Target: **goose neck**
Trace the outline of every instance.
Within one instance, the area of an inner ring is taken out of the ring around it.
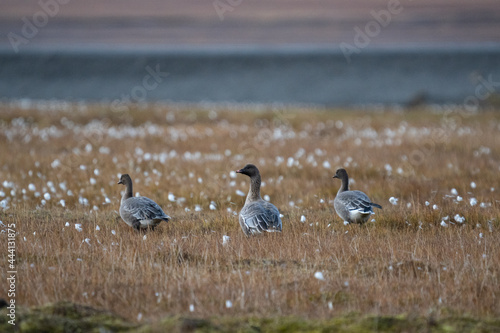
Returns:
[[[261,179],[260,175],[256,175],[252,177],[251,178],[250,187],[249,192],[246,199],[246,203],[256,201],[261,199],[260,192],[261,183]]]

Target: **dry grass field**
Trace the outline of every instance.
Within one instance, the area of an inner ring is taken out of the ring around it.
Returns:
[[[1,281],[7,280],[7,224],[16,224],[16,304],[20,310],[65,301],[111,311],[133,325],[155,325],[172,316],[215,320],[297,318],[314,323],[349,316],[355,321],[367,315],[396,318],[424,318],[426,324],[413,331],[428,331],[431,324],[452,318],[471,318],[479,321],[483,331],[500,330],[500,179],[500,116],[497,111],[469,114],[455,107],[438,110],[325,110],[273,107],[203,107],[152,105],[119,113],[110,111],[108,106],[53,103],[0,105],[0,204]],[[246,238],[240,229],[237,216],[249,187],[249,178],[231,172],[251,162],[259,166],[264,183],[261,195],[267,195],[283,215],[283,232]],[[137,233],[122,221],[117,213],[123,186],[116,184],[121,173],[129,173],[134,181],[134,191],[155,200],[173,220],[158,227],[155,232]],[[364,191],[375,202],[383,206],[366,225],[346,225],[334,212],[332,202],[341,183],[332,177],[337,167],[345,167],[353,180],[351,188]],[[323,279],[316,279],[315,272],[322,272]],[[225,235],[231,239],[224,245],[222,240]]]

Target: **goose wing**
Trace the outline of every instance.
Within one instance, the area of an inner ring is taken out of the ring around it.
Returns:
[[[349,192],[344,192],[340,195],[340,199],[346,208],[351,212],[356,211],[362,214],[369,214],[373,213],[372,206],[377,205],[372,203],[366,194],[360,191],[347,191]]]
[[[259,201],[248,204],[244,206],[240,213],[240,219],[246,227],[250,233],[260,233],[264,231],[272,232],[273,231],[282,231],[282,223],[278,209],[272,204],[264,201]]]
[[[146,197],[134,197],[126,200],[124,203],[123,209],[127,211],[127,213],[135,218],[140,221],[143,220],[162,220],[167,221],[171,218],[164,213],[160,206],[152,200]]]

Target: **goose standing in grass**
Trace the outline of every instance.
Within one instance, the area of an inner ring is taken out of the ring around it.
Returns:
[[[252,164],[248,164],[243,168],[235,172],[250,176],[250,187],[244,206],[240,212],[239,217],[239,222],[243,231],[247,236],[264,232],[282,232],[282,223],[278,209],[272,204],[262,199],[260,194],[261,178],[258,168]]]
[[[334,207],[337,213],[345,222],[362,224],[366,222],[371,214],[374,214],[372,206],[382,209],[380,205],[373,203],[366,194],[360,191],[349,191],[349,180],[348,175],[345,169],[342,168],[337,170],[333,178],[341,179],[341,186],[334,201]]]
[[[160,206],[152,200],[146,197],[133,197],[133,186],[131,177],[127,174],[122,174],[118,184],[126,185],[126,190],[122,197],[119,212],[123,220],[130,226],[137,230],[150,228],[153,230],[157,225],[163,221],[168,222],[171,218],[164,213]]]

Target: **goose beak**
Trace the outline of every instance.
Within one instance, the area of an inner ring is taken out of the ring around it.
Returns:
[[[123,184],[123,183],[120,179],[117,184]]]
[[[336,175],[335,175],[331,178],[335,178],[339,179],[340,178]]]
[[[242,170],[240,169],[235,171],[237,173],[242,173]]]

